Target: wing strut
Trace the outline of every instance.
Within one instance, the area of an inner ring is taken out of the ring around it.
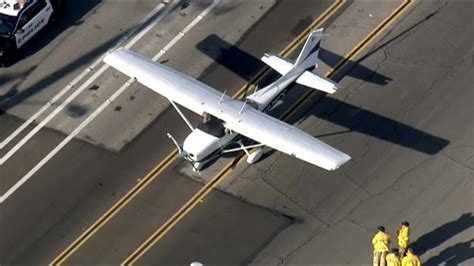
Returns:
[[[238,143],[240,147],[236,148],[223,150],[222,153],[229,153],[243,150],[248,156],[249,154],[249,149],[251,149],[264,146],[264,144],[257,144],[246,146],[244,146],[242,142],[238,142]]]
[[[172,105],[178,113],[183,119],[191,130],[192,131],[194,131],[194,129],[189,121],[184,115],[182,112],[174,102],[170,99],[168,99]]]

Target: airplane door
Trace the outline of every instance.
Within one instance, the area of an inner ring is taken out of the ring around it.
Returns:
[[[40,1],[33,3],[24,10],[20,15],[19,21],[17,26],[17,30],[15,34],[16,43],[18,49],[22,46],[30,39],[48,23],[49,16],[51,12],[43,12],[46,11],[50,11],[51,7],[47,4],[45,0],[40,0]]]

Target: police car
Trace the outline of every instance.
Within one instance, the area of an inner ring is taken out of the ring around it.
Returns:
[[[15,58],[17,50],[20,48],[30,40],[51,22],[55,20],[56,11],[60,5],[60,0],[0,0],[0,63],[10,62]]]

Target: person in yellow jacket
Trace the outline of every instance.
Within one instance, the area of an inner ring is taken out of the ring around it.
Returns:
[[[392,248],[392,249],[388,255],[386,257],[387,266],[401,266],[401,263],[399,257],[399,250],[396,248]]]
[[[420,260],[418,256],[414,254],[412,249],[408,247],[406,255],[402,260],[401,266],[420,266],[422,265]]]
[[[401,223],[401,227],[400,227],[397,232],[397,236],[399,251],[399,255],[401,261],[405,255],[406,251],[409,244],[409,239],[410,233],[409,222],[405,221]]]
[[[379,226],[378,231],[374,237],[373,236],[372,242],[374,250],[373,259],[373,265],[376,266],[385,266],[386,264],[386,256],[389,250],[390,240],[391,242],[391,237],[387,232],[386,234],[385,229],[383,226]]]

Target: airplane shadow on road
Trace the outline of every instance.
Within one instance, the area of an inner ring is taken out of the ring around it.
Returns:
[[[286,121],[291,124],[301,120],[310,115],[312,115],[349,129],[345,132],[355,131],[405,147],[417,151],[428,154],[436,154],[450,143],[448,140],[435,136],[394,120],[345,102],[333,98],[327,97],[322,92],[316,91],[309,97],[317,102],[318,106],[311,108],[313,110],[302,117],[294,117]],[[237,47],[228,43],[217,35],[210,35],[197,45],[197,49],[215,60],[216,63],[221,65],[245,80],[249,81],[264,65],[260,60]],[[379,73],[375,72],[356,62],[349,60],[350,68],[344,68],[345,74],[365,81],[381,85],[386,85],[391,79],[386,76]],[[333,68],[343,57],[327,50],[321,49],[322,58]],[[294,85],[292,89],[302,90],[302,86],[298,85]]]
[[[236,47],[214,34],[212,34],[197,44],[197,49],[213,59],[219,64],[224,66],[231,71],[247,81],[250,81],[255,74],[261,69],[266,66],[261,60]],[[384,75],[367,68],[364,66],[359,64],[355,64],[356,69],[347,74],[358,79],[381,85],[385,85],[392,80]],[[319,59],[331,67],[334,67],[345,58],[328,50],[321,48]],[[298,53],[301,49],[297,49]]]
[[[320,96],[317,94],[323,94],[316,91],[311,99],[315,99],[312,103],[316,102],[317,106],[312,107],[310,112],[302,117],[297,117],[287,122],[292,123],[303,120],[311,115],[338,125],[348,129],[347,133],[351,131],[361,133],[420,152],[428,154],[436,154],[450,143],[448,140],[433,135],[415,128],[392,119],[362,108],[333,98]]]

